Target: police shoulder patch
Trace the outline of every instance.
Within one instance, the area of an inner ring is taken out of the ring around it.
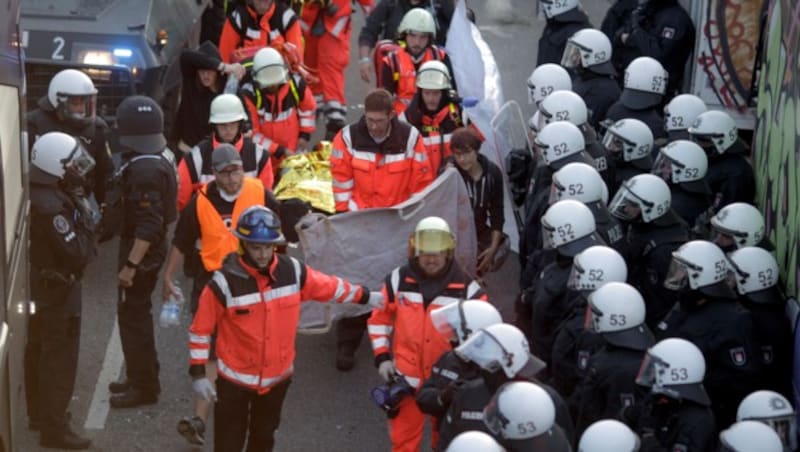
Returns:
[[[732,362],[734,365],[739,367],[744,366],[747,362],[747,358],[746,353],[743,347],[730,348],[729,352]]]
[[[673,39],[676,31],[675,28],[669,27],[664,27],[661,33],[661,37],[668,39]]]
[[[56,231],[61,234],[67,234],[70,230],[70,223],[63,215],[59,214],[53,218],[53,225]]]

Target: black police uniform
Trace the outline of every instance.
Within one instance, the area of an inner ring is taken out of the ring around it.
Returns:
[[[598,140],[596,131],[587,125],[581,126],[585,142],[585,150],[594,161],[594,167],[607,185],[613,180],[613,169],[610,165],[610,157],[608,152],[602,144]]]
[[[625,408],[641,401],[645,395],[643,389],[635,383],[645,352],[654,342],[653,335],[647,327],[643,325],[637,328],[637,334],[632,335],[630,331],[601,334],[606,342],[589,360],[588,368],[583,379],[577,388],[571,402],[575,404],[578,414],[576,418],[576,429],[578,436],[595,421],[606,418],[614,418]],[[626,340],[613,337],[617,335],[626,335],[633,338]]]
[[[622,99],[612,104],[609,108],[604,119],[609,120],[613,123],[621,119],[631,118],[640,120],[646,124],[653,134],[654,139],[665,138],[666,134],[664,127],[664,123],[663,114],[659,111],[658,107],[654,107],[643,109],[634,109],[623,104]]]
[[[668,183],[671,193],[671,207],[688,225],[690,230],[694,230],[697,222],[704,222],[705,217],[709,217],[712,201],[710,197],[711,192],[705,180],[701,180],[685,183]]]
[[[32,299],[37,303],[37,312],[31,317],[25,356],[26,396],[30,426],[41,431],[41,442],[62,447],[83,443],[88,448],[88,441],[77,437],[69,430],[67,410],[73,393],[79,354],[82,301],[81,280],[84,269],[96,254],[92,218],[88,209],[80,207],[82,201],[69,195],[57,185],[57,180],[46,184],[37,180],[38,168],[31,168],[30,256],[31,272],[30,278]]]
[[[118,307],[118,318],[122,347],[125,358],[127,379],[127,392],[111,397],[111,406],[124,407],[156,402],[160,389],[158,373],[159,367],[154,338],[151,297],[167,252],[167,227],[176,219],[177,184],[175,166],[161,154],[165,141],[163,135],[163,116],[156,102],[143,96],[134,96],[123,101],[118,109],[117,118],[121,144],[130,150],[123,154],[123,161],[128,163],[121,187],[124,211],[118,259],[119,270],[128,266],[129,253],[136,239],[151,243],[141,262],[137,263],[132,286],[127,288],[120,288]]]
[[[560,64],[567,41],[573,34],[585,28],[593,28],[586,13],[577,7],[546,20],[546,25],[538,42],[537,66],[548,63]]]
[[[631,14],[638,5],[640,0],[617,0],[608,10],[600,26],[600,30],[613,42],[617,31],[626,27],[630,27]]]
[[[653,331],[658,322],[662,320],[671,309],[677,300],[677,293],[663,287],[663,283],[672,260],[672,252],[678,249],[681,245],[689,240],[689,232],[687,224],[673,211],[671,210],[664,215],[649,223],[631,223],[628,233],[626,261],[629,270],[628,281],[641,292],[646,304],[646,323]]]
[[[624,161],[622,153],[617,153],[612,156],[614,171],[614,181],[608,186],[609,192],[612,196],[618,191],[624,181],[640,174],[649,174],[652,168],[653,162],[651,155],[645,158],[628,161]]]
[[[695,27],[690,17],[677,0],[650,0],[633,10],[628,26],[617,30],[612,41],[614,59],[618,70],[623,71],[636,57],[645,56],[654,58],[663,65],[669,76],[667,92],[670,96],[681,89],[685,67],[690,58],[695,41]],[[620,40],[623,33],[630,34],[624,43]]]
[[[761,366],[760,351],[753,319],[750,313],[734,299],[701,295],[698,291],[681,294],[682,299],[662,322],[653,331],[659,338],[678,337],[691,341],[702,351],[706,362],[705,384],[717,419],[719,429],[725,428],[735,421],[738,404],[745,396],[762,386],[762,379],[766,377]],[[690,296],[704,297],[695,302],[687,300]]]
[[[614,249],[624,256],[625,252],[626,241],[625,230],[621,222],[611,214],[606,205],[601,201],[585,204],[592,212],[595,222],[596,232],[602,238],[606,245]]]
[[[430,375],[416,393],[416,402],[422,412],[435,417],[439,422],[445,414],[454,396],[467,381],[480,377],[476,367],[459,358],[454,352],[448,351],[439,358],[433,366]]]
[[[602,119],[606,118],[608,109],[619,99],[621,92],[618,82],[609,74],[596,73],[591,67],[579,71],[577,76],[573,80],[573,91],[582,97],[585,102],[589,115],[588,123],[596,129]]]
[[[95,161],[95,167],[86,178],[86,190],[93,193],[98,204],[104,203],[108,182],[114,171],[114,166],[109,150],[108,139],[110,132],[108,125],[102,118],[96,117],[88,124],[81,124],[75,123],[71,120],[60,120],[56,110],[45,95],[37,103],[38,109],[32,111],[27,114],[27,129],[30,137],[32,137],[31,144],[40,136],[53,131],[59,131],[80,139],[82,144]]]
[[[483,421],[483,411],[499,387],[509,380],[504,376],[496,378],[502,383],[487,384],[483,377],[467,381],[455,395],[439,427],[439,437],[437,450],[444,451],[450,443],[457,435],[466,431],[476,430],[491,434]],[[568,441],[573,437],[574,427],[565,402],[559,394],[551,387],[533,378],[514,378],[513,381],[527,381],[538,385],[547,392],[553,401],[556,413],[555,425],[561,428]]]
[[[714,413],[707,407],[687,399],[679,401],[657,394],[649,394],[643,402],[624,409],[621,420],[634,430],[639,436],[641,440],[640,452],[660,452],[664,451],[687,452],[705,452],[714,450],[716,442]]]
[[[755,189],[756,183],[753,168],[745,157],[746,149],[743,143],[739,140],[721,155],[714,151],[709,158],[709,165],[705,179],[708,183],[714,198],[714,209],[717,211],[729,204],[736,202],[743,202],[752,204],[755,198]]]
[[[566,286],[572,266],[572,259],[559,255],[554,262],[550,263],[542,270],[532,302],[533,312],[532,318],[531,345],[532,353],[550,365],[553,345],[557,331],[561,323],[569,313],[565,298]]]

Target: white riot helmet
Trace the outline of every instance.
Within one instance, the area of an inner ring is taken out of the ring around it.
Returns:
[[[638,57],[631,62],[625,70],[624,81],[624,88],[620,98],[621,102],[627,107],[636,110],[642,110],[653,107],[661,103],[663,97],[666,91],[668,80],[668,74],[661,64],[656,60],[650,57]]]
[[[609,209],[614,216],[624,221],[632,221],[640,215],[643,222],[649,223],[669,213],[671,205],[671,192],[665,181],[659,177],[649,174],[639,174],[623,182],[620,188],[609,205]]]
[[[502,372],[509,378],[534,376],[546,366],[544,362],[530,353],[529,343],[522,332],[515,326],[503,323],[499,323],[486,327],[472,334],[465,342],[453,350],[461,358],[466,361],[472,362],[484,370],[490,372]]]
[[[436,60],[431,60],[422,64],[417,72],[416,79],[416,84],[417,88],[436,90],[448,90],[452,88],[451,81],[451,77],[446,65],[440,61]]]
[[[55,74],[49,84],[46,98],[62,119],[82,125],[89,124],[95,117],[97,90],[89,76],[77,69],[66,69]],[[81,104],[83,112],[70,113],[68,104]]]
[[[497,443],[493,437],[485,432],[472,430],[460,433],[448,444],[445,452],[505,452],[505,449]]]
[[[729,262],[733,269],[736,282],[736,287],[740,295],[745,295],[753,301],[763,303],[774,303],[778,301],[782,301],[779,290],[777,288],[779,281],[779,266],[774,256],[768,251],[760,247],[751,246],[738,249],[728,255]]]
[[[604,192],[607,192],[607,187],[604,191],[605,183],[600,175],[595,168],[585,163],[575,162],[566,165],[554,173],[552,177],[550,197],[549,204],[553,204],[559,201],[569,199],[577,200],[585,204],[602,201]]]
[[[710,153],[717,152],[715,153],[722,154],[734,144],[738,141],[738,129],[733,118],[727,112],[716,110],[712,110],[703,113],[698,116],[688,129],[688,131],[694,141]]]
[[[761,213],[756,207],[746,203],[738,202],[727,205],[719,210],[710,220],[713,229],[719,234],[724,234],[732,237],[736,248],[748,246],[756,246],[764,239],[765,231],[765,224],[764,219]]]
[[[569,11],[576,8],[580,5],[579,0],[539,0],[541,6],[546,17],[551,18]]]
[[[583,432],[578,445],[578,452],[604,452],[608,451],[623,452],[638,452],[640,445],[640,439],[630,428],[623,423],[619,421],[611,419],[605,419],[593,423]]]
[[[548,124],[559,121],[566,121],[579,126],[584,125],[588,119],[588,114],[585,102],[579,95],[572,91],[568,90],[558,90],[547,96],[539,105],[539,111],[543,117],[546,124]]]
[[[499,388],[483,410],[483,422],[490,432],[502,441],[531,439],[546,433],[551,430],[555,422],[555,405],[549,394],[540,386],[530,382],[519,381],[506,383]]]
[[[708,157],[700,146],[688,140],[676,140],[661,148],[653,166],[652,173],[661,177],[671,184],[683,184],[691,182],[700,182],[705,187],[705,177],[707,173],[708,165]]]
[[[571,161],[575,161],[573,156],[576,156],[585,150],[585,140],[583,135],[579,128],[573,124],[565,121],[559,121],[544,126],[537,135],[534,142],[534,146],[538,148],[538,152],[542,157],[544,162],[553,169],[557,170]]]
[[[706,367],[704,356],[698,347],[685,339],[675,338],[668,338],[657,343],[647,351],[640,367],[639,373],[636,378],[636,383],[643,386],[650,387],[652,393],[665,395],[676,400],[687,399],[705,406],[710,405],[710,400],[702,383],[705,375]]]
[[[587,298],[585,330],[602,334],[607,343],[617,346],[637,350],[645,350],[654,343],[653,336],[649,329],[644,325],[646,312],[645,301],[637,289],[623,282],[609,282],[591,293]]]
[[[741,421],[733,424],[727,429],[720,432],[719,437],[722,452],[784,452],[783,444],[777,433],[770,427],[760,422],[754,421]]]
[[[548,95],[558,90],[572,90],[572,82],[571,77],[565,68],[556,64],[550,63],[546,63],[535,68],[527,80],[529,104],[534,104],[538,106]]]
[[[502,322],[501,316],[497,309],[489,303],[481,300],[461,300],[435,309],[430,312],[431,321],[435,328],[452,342],[463,343],[475,331]]]
[[[34,143],[31,152],[31,164],[37,170],[30,173],[31,181],[46,184],[53,184],[72,175],[82,179],[95,167],[95,160],[85,149],[79,140],[62,132],[49,132],[39,137]]]
[[[719,247],[711,242],[703,240],[694,240],[684,244],[672,253],[672,260],[663,284],[665,288],[676,291],[697,290],[707,295],[731,298],[736,298],[728,284],[729,270],[727,257]]]
[[[410,31],[420,33],[429,33],[434,39],[436,36],[436,26],[435,21],[430,12],[423,8],[411,8],[403,17],[398,27],[397,32],[399,36]]]
[[[598,30],[590,28],[586,28],[575,33],[568,40],[562,56],[561,65],[566,68],[592,68],[592,71],[607,74],[611,74],[615,73],[613,67],[610,62],[612,55],[612,46],[608,37],[602,32]]]
[[[600,244],[604,244],[596,232],[596,226],[594,217],[590,209],[581,202],[573,200],[564,200],[551,205],[541,218],[543,245],[544,249],[556,249],[560,255],[572,257],[591,246]]]
[[[243,121],[247,119],[247,115],[239,97],[233,94],[220,94],[213,99],[210,105],[210,111],[209,124],[225,124],[239,121]]]
[[[257,52],[253,59],[253,77],[260,87],[265,87],[283,84],[289,80],[289,71],[282,55],[275,49],[271,47],[264,47]]]
[[[667,132],[674,131],[687,130],[694,122],[699,115],[707,111],[705,103],[697,96],[690,94],[680,94],[672,99],[664,108],[665,129]]]
[[[654,139],[653,134],[649,127],[643,122],[637,119],[631,118],[618,120],[608,128],[603,138],[603,145],[608,152],[615,156],[620,156],[623,161],[628,162],[641,160],[645,160],[643,163],[648,171],[652,165],[651,152],[653,147]]]
[[[737,412],[737,421],[751,420],[764,423],[775,431],[783,443],[785,450],[793,451],[797,449],[797,429],[794,409],[788,400],[777,392],[766,390],[759,390],[750,394],[740,402]]]
[[[593,291],[610,282],[625,282],[627,278],[627,264],[619,252],[607,246],[599,245],[590,247],[579,253],[574,257],[571,272],[566,286],[572,290],[587,291]]]

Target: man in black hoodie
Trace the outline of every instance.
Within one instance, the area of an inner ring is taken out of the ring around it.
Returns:
[[[586,28],[593,28],[586,14],[580,6],[580,0],[562,0],[558,1],[546,0],[539,0],[546,19],[546,25],[539,40],[536,66],[548,63],[560,64],[567,43],[567,39],[580,30]]]

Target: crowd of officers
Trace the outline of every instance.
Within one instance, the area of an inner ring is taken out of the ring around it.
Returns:
[[[179,421],[177,430],[192,444],[204,444],[207,419],[213,402],[215,451],[271,450],[294,367],[294,339],[302,301],[369,304],[371,313],[338,322],[336,368],[349,371],[365,330],[368,334],[383,384],[372,396],[386,412],[393,451],[419,451],[426,418],[432,419],[432,449],[446,451],[566,451],[570,450],[773,451],[797,449],[791,394],[791,335],[779,286],[779,272],[759,209],[753,206],[755,181],[744,143],[728,113],[708,110],[700,98],[678,92],[695,29],[685,11],[673,0],[619,1],[611,7],[600,31],[593,28],[577,0],[539,1],[548,22],[540,40],[537,65],[527,82],[535,112],[528,123],[533,149],[513,149],[506,163],[512,201],[524,209],[519,258],[522,269],[513,323],[505,323],[486,295],[481,276],[502,265],[504,188],[502,170],[478,152],[485,136],[464,117],[444,42],[454,5],[448,1],[402,0],[359,1],[368,18],[359,38],[360,76],[378,87],[366,96],[362,118],[345,125],[344,70],[349,62],[350,0],[217,2],[218,38],[182,54],[183,100],[173,133],[165,137],[162,108],[150,98],[134,95],[122,101],[115,116],[122,161],[115,170],[108,147],[109,126],[94,114],[96,89],[86,73],[68,69],[57,74],[27,122],[31,137],[31,293],[40,308],[32,318],[25,365],[29,428],[40,431],[42,447],[85,450],[91,443],[71,429],[67,409],[74,385],[79,347],[82,275],[100,243],[118,236],[118,318],[127,378],[109,385],[111,407],[126,408],[157,403],[160,391],[151,299],[164,262],[162,299],[180,296],[174,275],[181,269],[192,279],[190,344],[192,387],[197,396],[193,415]],[[443,218],[425,217],[410,230],[408,262],[398,264],[377,291],[317,271],[285,253],[285,208],[272,194],[283,158],[309,149],[318,116],[323,116],[332,148],[330,162],[337,213],[396,205],[425,188],[448,167],[456,168],[467,187],[478,234],[477,274],[455,262],[456,236]],[[167,227],[178,219],[171,244]]]

